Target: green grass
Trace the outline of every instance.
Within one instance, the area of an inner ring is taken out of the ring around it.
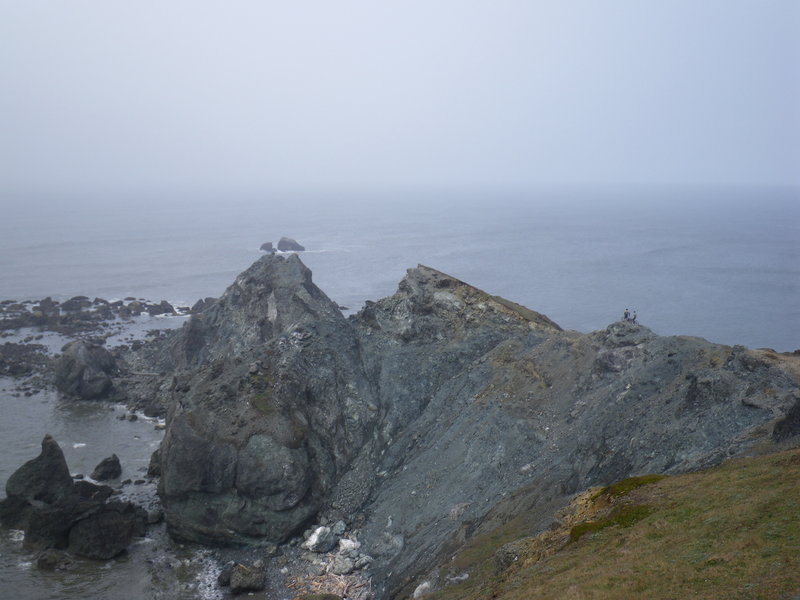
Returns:
[[[522,553],[512,566],[499,573],[490,567],[494,551],[509,540],[508,529],[498,536],[483,535],[476,547],[471,540],[449,564],[470,572],[470,579],[438,590],[426,597],[430,600],[620,600],[638,597],[659,600],[682,598],[702,599],[780,600],[800,595],[800,451],[795,450],[771,455],[733,460],[711,470],[672,477],[650,476],[630,478],[591,494],[585,493],[583,504],[575,505],[574,520],[565,523],[562,538],[553,530],[532,538],[516,537]],[[541,552],[543,545],[551,544],[561,540],[550,552]]]
[[[588,533],[593,533],[606,528],[614,526],[626,528],[632,526],[639,521],[647,517],[653,511],[652,507],[645,505],[623,505],[615,508],[606,518],[596,521],[585,521],[572,527],[569,534],[570,542],[576,542],[584,535]]]

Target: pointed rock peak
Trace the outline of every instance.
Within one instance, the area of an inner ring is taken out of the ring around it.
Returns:
[[[284,255],[266,254],[257,260],[247,269],[238,276],[233,286],[229,287],[225,294],[226,296],[236,286],[253,286],[284,287],[295,285],[312,285],[312,273],[301,260],[297,254]]]
[[[420,264],[415,268],[409,270],[399,285],[396,296],[403,296],[410,299],[425,300],[434,299],[438,305],[448,305],[453,310],[461,311],[478,310],[482,312],[489,310],[524,322],[533,327],[562,331],[561,327],[546,316],[521,305],[498,296],[494,296],[461,280],[431,267]]]
[[[9,497],[15,496],[27,500],[42,500],[46,502],[52,502],[54,498],[60,497],[72,489],[72,479],[63,452],[57,442],[51,435],[47,434],[43,439],[39,456],[25,463],[10,476],[6,484],[6,492]]]
[[[213,359],[240,353],[299,327],[318,321],[345,322],[340,310],[312,281],[312,273],[296,255],[285,256],[268,254],[261,257],[237,277],[216,303],[193,317],[181,331],[176,364],[201,364]]]

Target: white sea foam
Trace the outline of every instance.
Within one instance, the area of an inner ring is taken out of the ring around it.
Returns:
[[[25,535],[23,530],[11,529],[9,532],[9,537],[12,542],[19,543],[23,542]]]
[[[87,446],[87,444],[82,442],[72,443],[72,447],[77,449],[78,448],[82,448]]]

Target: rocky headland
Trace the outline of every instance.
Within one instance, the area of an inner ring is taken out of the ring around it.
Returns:
[[[555,510],[580,490],[644,473],[681,473],[715,465],[730,457],[793,443],[800,430],[800,365],[797,356],[714,344],[696,337],[660,337],[643,326],[620,321],[589,335],[564,330],[545,316],[485,292],[427,266],[410,269],[393,296],[368,304],[349,319],[312,283],[311,274],[297,256],[265,256],[239,276],[215,304],[161,341],[129,356],[130,364],[168,374],[159,395],[169,414],[160,456],[160,493],[171,533],[178,538],[209,544],[261,544],[286,542],[315,521],[345,520],[373,560],[370,567],[379,597],[408,596],[426,578],[429,567],[475,536],[525,511],[533,533],[551,524]]]
[[[159,493],[170,533],[177,539],[211,545],[306,548],[313,572],[371,576],[371,594],[378,598],[420,597],[458,582],[445,576],[447,561],[470,543],[510,523],[520,523],[519,537],[533,536],[553,526],[564,506],[580,491],[647,473],[678,474],[711,467],[735,456],[771,452],[796,445],[800,432],[800,355],[715,344],[699,338],[657,335],[644,326],[622,321],[588,334],[565,330],[543,315],[423,265],[408,271],[395,293],[348,317],[313,283],[311,273],[297,255],[266,254],[241,274],[219,299],[207,299],[182,327],[146,344],[117,350],[110,365],[102,353],[86,344],[66,348],[60,363],[68,385],[110,390],[154,414],[167,413],[165,436],[150,468],[160,474]]]

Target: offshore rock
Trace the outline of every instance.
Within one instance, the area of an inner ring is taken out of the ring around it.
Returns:
[[[175,378],[160,459],[162,473],[159,488],[170,532],[179,538],[214,543],[279,543],[301,528],[312,518],[359,448],[364,445],[376,416],[364,399],[371,395],[360,365],[354,333],[334,303],[311,282],[311,273],[296,256],[265,255],[238,278],[213,307],[193,318],[166,343],[168,356],[159,358],[183,366]],[[252,364],[262,364],[262,369],[251,372]]]
[[[295,240],[291,238],[285,237],[281,237],[277,244],[277,249],[282,252],[291,251],[304,251],[306,247],[304,247]]]
[[[91,478],[95,480],[100,481],[118,478],[121,474],[122,471],[119,459],[116,454],[112,454],[112,456],[105,458],[96,466],[91,475]]]
[[[66,345],[62,350],[62,354],[56,359],[54,367],[56,388],[63,394],[86,399],[98,399],[107,396],[113,386],[111,376],[116,371],[116,365],[113,356],[103,347],[81,340],[77,340]]]
[[[143,535],[146,514],[129,502],[105,502],[112,490],[106,486],[98,486],[86,481],[72,482],[63,453],[57,443],[49,434],[42,441],[42,451],[38,457],[27,462],[11,475],[6,484],[6,497],[0,504],[0,524],[6,527],[23,529],[25,533],[24,543],[27,549],[69,548],[74,553],[91,558],[108,559],[124,551],[135,535]],[[48,558],[44,566],[51,564]]]
[[[275,253],[275,249],[272,242],[265,242],[260,246],[260,250],[266,252],[271,253]]]
[[[677,473],[709,466],[757,447],[795,443],[800,435],[800,357],[714,344],[696,337],[660,337],[642,326],[622,321],[588,334],[565,331],[545,316],[423,265],[409,270],[393,296],[370,303],[348,320],[311,281],[311,274],[297,256],[266,255],[244,272],[215,304],[157,346],[131,358],[151,364],[150,371],[169,370],[167,430],[162,444],[160,492],[170,533],[180,538],[207,543],[260,544],[285,540],[317,517],[357,519],[363,551],[374,558],[370,569],[380,596],[412,596],[414,577],[467,540],[526,512],[536,527],[547,527],[556,509],[574,492],[644,473]]]

